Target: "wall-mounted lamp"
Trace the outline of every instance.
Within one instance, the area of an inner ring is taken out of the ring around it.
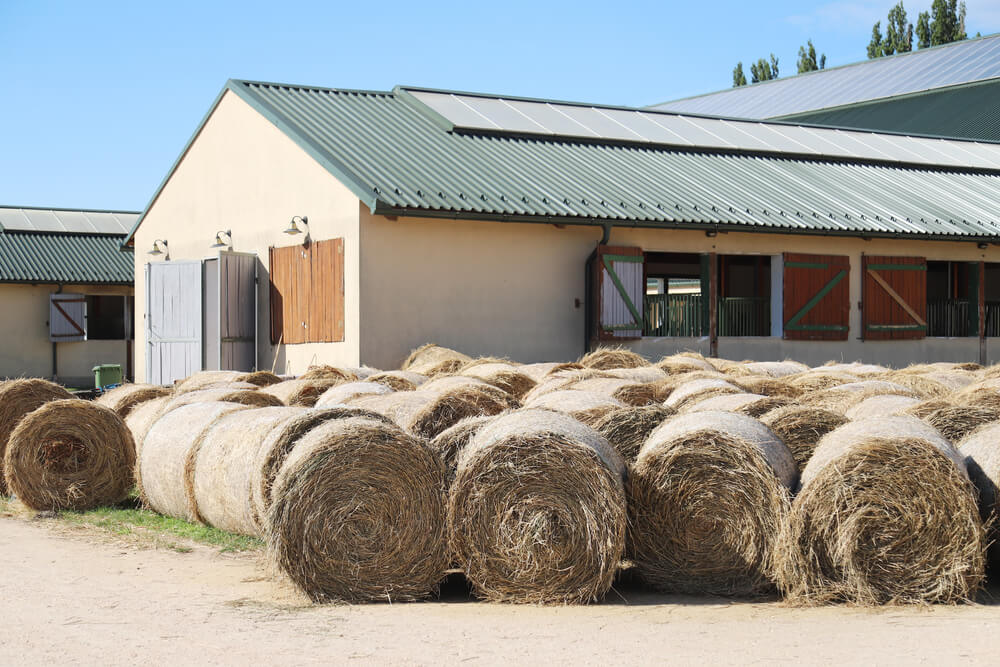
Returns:
[[[717,236],[718,232],[714,230],[707,230],[705,233],[706,237],[713,238]]]
[[[290,235],[296,235],[305,232],[308,234],[308,218],[305,216],[293,216],[288,227],[283,232]],[[307,228],[304,230],[299,228],[299,223],[300,223]]]
[[[169,249],[167,240],[157,239],[154,240],[152,249],[146,253],[153,256],[157,256],[166,254],[169,259]]]
[[[232,246],[232,234],[231,230],[226,230],[222,231],[218,231],[215,237],[215,241],[210,247],[211,249],[230,247]],[[223,241],[223,236],[228,237],[228,241]]]
[[[987,249],[988,247],[988,243],[984,242],[981,242],[977,243],[977,248],[983,250]]]

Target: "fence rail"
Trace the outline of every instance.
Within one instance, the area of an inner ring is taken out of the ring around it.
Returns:
[[[765,297],[727,297],[719,300],[719,336],[768,336],[770,332],[770,306],[769,299]]]
[[[965,337],[971,335],[978,335],[978,332],[969,332],[969,301],[958,299],[941,299],[927,302],[927,337]]]
[[[703,319],[704,300],[700,294],[660,294],[644,296],[645,319],[644,336],[696,337],[703,335]],[[770,303],[767,297],[731,297],[719,299],[719,336],[766,336],[770,334]]]

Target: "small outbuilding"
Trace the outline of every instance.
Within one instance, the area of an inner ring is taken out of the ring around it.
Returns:
[[[137,376],[166,384],[202,368],[264,368],[297,374],[313,363],[396,367],[413,347],[431,341],[470,353],[506,356],[525,362],[572,359],[598,344],[625,344],[653,358],[689,348],[732,358],[869,361],[897,365],[920,361],[989,360],[988,341],[1000,328],[1000,145],[606,106],[412,88],[373,92],[230,80],[129,235],[135,251]]]
[[[94,387],[94,365],[119,364],[125,376],[131,376],[133,305],[133,260],[131,248],[122,248],[122,242],[138,218],[139,212],[51,209],[20,207],[0,207],[0,303],[5,311],[0,321],[0,378],[29,377],[48,377],[71,387]]]

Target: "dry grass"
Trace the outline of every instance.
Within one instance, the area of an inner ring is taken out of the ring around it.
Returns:
[[[331,420],[306,433],[288,456],[275,479],[273,502],[267,517],[267,540],[272,560],[314,601],[399,601],[425,598],[435,593],[449,563],[445,540],[445,484],[443,464],[425,443],[386,423],[362,418]]]
[[[1000,482],[1000,424],[991,424],[974,431],[959,444],[960,452],[964,459],[970,478],[978,492],[978,504],[981,518],[987,527],[989,540],[988,554],[993,570],[1000,566],[1000,518],[1000,494],[997,489]]]
[[[547,410],[523,410],[499,417],[482,427],[460,454],[447,512],[451,549],[478,597],[492,601],[527,603],[582,603],[600,599],[610,588],[624,549],[626,512],[623,482],[625,464],[603,437],[565,415]]]
[[[86,510],[102,505],[114,504],[124,499],[132,488],[132,473],[135,461],[135,449],[131,433],[122,420],[113,410],[85,400],[68,399],[48,402],[23,418],[11,434],[4,458],[4,474],[8,488],[27,506],[36,510]]]
[[[956,444],[971,433],[980,427],[1000,419],[1000,410],[988,407],[969,405],[942,407],[927,415],[924,420],[939,431],[946,439]]]
[[[306,372],[301,375],[298,379],[303,380],[338,380],[342,382],[353,382],[359,379],[358,375],[350,370],[327,365],[312,365],[307,368]]]
[[[784,398],[793,400],[803,393],[803,390],[781,379],[764,376],[748,376],[750,377],[733,378],[728,381],[747,392],[761,395]]]
[[[259,393],[275,396],[283,405],[301,407],[313,407],[321,395],[329,389],[344,383],[344,379],[329,377],[331,378],[301,379],[287,380],[261,389]]]
[[[591,424],[593,428],[605,437],[627,463],[634,462],[642,446],[650,434],[667,419],[677,413],[672,408],[661,405],[651,405],[647,406],[629,406],[611,409]]]
[[[400,368],[422,374],[428,377],[434,377],[440,375],[457,373],[462,366],[471,361],[470,357],[457,351],[430,343],[422,346],[412,351]]]
[[[431,448],[439,455],[445,465],[446,473],[446,480],[449,487],[453,481],[456,473],[458,457],[462,450],[482,427],[496,417],[493,416],[475,416],[465,418],[437,435],[430,443]]]
[[[579,364],[587,368],[599,370],[629,368],[637,368],[649,365],[648,361],[643,357],[629,350],[621,348],[601,348],[585,355],[579,360]]]
[[[394,392],[390,387],[380,383],[363,381],[345,383],[331,388],[324,392],[316,401],[315,408],[325,408],[345,404],[360,396],[373,395],[382,395]]]
[[[850,422],[824,437],[804,472],[801,488],[779,542],[779,584],[787,600],[797,603],[824,603],[842,601],[864,605],[916,603],[954,603],[972,600],[984,579],[985,534],[976,503],[975,489],[966,474],[960,455],[932,428],[912,417],[892,417]]]
[[[0,382],[0,495],[7,495],[6,484],[3,480],[4,476],[3,463],[9,438],[23,417],[50,401],[73,398],[71,394],[59,385],[40,379],[18,379]]]
[[[172,390],[157,385],[143,384],[124,384],[109,391],[98,397],[95,402],[115,411],[121,418],[125,419],[131,411],[140,405],[154,399],[170,395]]]
[[[660,590],[680,593],[730,595],[757,595],[773,590],[773,544],[787,514],[797,471],[791,452],[768,428],[750,417],[724,412],[704,412],[681,415],[668,420],[651,434],[640,451],[629,478],[630,554],[643,580]]]
[[[804,469],[821,438],[829,432],[849,421],[845,416],[825,409],[798,405],[790,405],[764,414],[759,419],[780,438],[791,451],[799,470]]]

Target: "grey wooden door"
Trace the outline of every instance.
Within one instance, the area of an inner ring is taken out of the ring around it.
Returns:
[[[202,261],[169,261],[146,264],[146,331],[147,337],[146,372],[147,382],[168,385],[203,369],[202,348],[203,319],[202,312]]]
[[[252,371],[256,369],[257,331],[257,256],[252,254],[229,252],[221,252],[218,259],[219,313],[218,326],[220,345],[220,370]]]

